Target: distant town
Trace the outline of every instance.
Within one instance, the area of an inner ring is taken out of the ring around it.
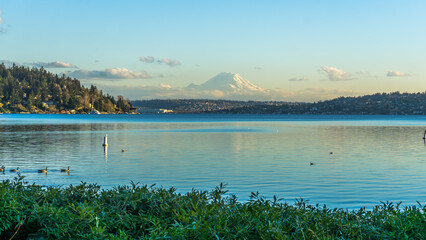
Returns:
[[[370,115],[426,115],[426,92],[418,93],[407,93],[393,92],[391,93],[380,93],[356,97],[340,97],[332,100],[313,102],[315,103],[295,102],[265,101],[243,101],[221,100],[193,99],[174,99],[162,100],[160,99],[131,101],[132,105],[137,108],[139,113],[218,113],[241,114],[317,114]]]

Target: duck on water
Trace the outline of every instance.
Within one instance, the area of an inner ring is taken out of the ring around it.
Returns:
[[[67,169],[61,169],[61,172],[69,172],[70,170],[70,166],[68,166]]]

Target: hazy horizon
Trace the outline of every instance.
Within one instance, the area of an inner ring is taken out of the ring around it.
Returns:
[[[358,1],[354,2],[334,1],[319,2],[315,1],[271,1],[265,2],[229,1],[200,2],[196,1],[170,1],[152,2],[130,1],[123,2],[94,0],[89,2],[57,1],[50,0],[33,2],[18,0],[5,0],[0,3],[0,62],[7,64],[15,63],[26,66],[43,67],[50,71],[78,78],[86,87],[92,84],[113,95],[123,95],[133,100],[143,99],[192,98],[203,97],[228,99],[231,95],[216,90],[188,91],[187,86],[192,83],[200,85],[222,72],[234,72],[264,90],[266,94],[241,96],[241,100],[312,101],[325,100],[343,96],[356,96],[386,92],[422,92],[426,90],[426,83],[423,79],[426,70],[422,66],[426,56],[426,50],[423,46],[426,36],[424,28],[426,3],[422,1]]]

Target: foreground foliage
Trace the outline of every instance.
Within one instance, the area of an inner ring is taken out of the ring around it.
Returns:
[[[6,180],[0,183],[0,239],[7,239],[179,239],[426,239],[426,207],[421,205],[404,207],[387,202],[368,210],[362,208],[358,210],[330,209],[323,207],[310,205],[301,198],[293,205],[281,203],[279,199],[267,200],[253,192],[250,200],[244,203],[238,202],[235,196],[226,196],[223,184],[210,192],[194,190],[185,194],[176,193],[174,188],[168,189],[132,183],[128,186],[120,186],[110,190],[101,189],[99,185],[83,183],[77,186],[41,188],[33,185],[28,186],[21,176],[13,180]]]

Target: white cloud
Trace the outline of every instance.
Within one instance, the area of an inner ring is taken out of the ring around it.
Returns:
[[[171,67],[177,66],[182,64],[181,63],[181,62],[177,60],[173,60],[166,58],[164,58],[158,59],[151,56],[146,56],[148,57],[141,56],[139,60],[146,63],[152,63],[156,62],[160,64],[165,64]]]
[[[332,81],[351,80],[351,74],[337,68],[333,67],[324,66],[320,69],[320,73],[321,72],[328,76],[328,78],[331,82]]]
[[[304,77],[302,78],[293,78],[287,80],[289,81],[307,81],[308,79]]]
[[[33,65],[37,67],[52,68],[77,68],[77,67],[69,63],[68,63],[57,61],[53,62],[37,62],[29,65]]]
[[[168,65],[171,67],[172,67],[176,66],[181,65],[180,61],[176,60],[172,60],[167,58],[163,58],[160,60],[159,61]]]
[[[71,77],[73,77],[81,79],[91,79],[89,78],[98,79],[144,79],[151,78],[151,76],[147,73],[144,71],[140,72],[136,72],[129,70],[125,68],[113,68],[111,69],[106,69],[101,71],[97,70],[85,70],[85,69],[73,71],[68,73]]]
[[[387,77],[402,77],[409,76],[413,76],[413,74],[408,73],[404,73],[396,71],[388,71],[387,73]]]
[[[155,58],[151,56],[146,56],[148,57],[141,56],[140,59],[140,61],[147,63],[153,63],[155,60]]]
[[[171,85],[161,83],[160,85],[159,83],[159,87],[164,88],[171,89],[172,88]]]

